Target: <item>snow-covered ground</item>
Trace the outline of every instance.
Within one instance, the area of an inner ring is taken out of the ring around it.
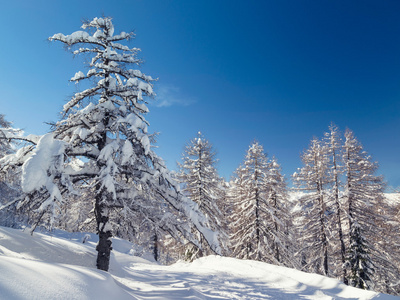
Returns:
[[[213,256],[202,258],[192,263],[180,262],[170,266],[163,266],[133,255],[132,244],[120,239],[114,239],[112,259],[109,274],[95,269],[95,253],[96,236],[92,234],[87,242],[82,243],[86,234],[72,234],[59,231],[49,234],[36,233],[32,236],[26,231],[0,227],[0,299],[153,299],[327,299],[398,299],[400,298],[357,289],[346,286],[334,279],[258,262]]]

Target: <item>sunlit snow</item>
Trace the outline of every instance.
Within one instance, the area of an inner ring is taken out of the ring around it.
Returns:
[[[204,257],[191,263],[179,262],[170,266],[165,266],[134,256],[133,244],[120,239],[113,239],[113,250],[109,274],[95,269],[96,246],[97,238],[94,234],[77,233],[73,234],[59,231],[49,234],[35,233],[32,237],[28,230],[24,231],[0,227],[0,299],[208,299],[399,299],[397,297],[361,290],[346,286],[335,279],[259,262],[214,256]]]

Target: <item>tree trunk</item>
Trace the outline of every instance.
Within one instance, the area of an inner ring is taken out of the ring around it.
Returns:
[[[158,237],[157,232],[155,232],[153,238],[153,254],[155,261],[158,261]]]
[[[278,218],[277,215],[278,204],[277,203],[277,197],[276,192],[273,192],[273,196],[272,197],[273,201],[274,215],[275,216],[274,221],[274,227],[276,236],[278,236],[278,224],[276,220]],[[275,257],[278,263],[279,262],[280,264],[280,257],[279,246],[275,239],[274,243],[275,247]]]
[[[97,230],[99,238],[99,241],[96,249],[98,252],[96,264],[97,268],[101,270],[108,271],[109,267],[110,258],[112,247],[112,239],[111,241],[112,236],[111,227],[109,223],[108,211],[104,205],[105,204],[101,204],[100,196],[96,196],[95,212],[97,224]]]
[[[336,218],[337,216],[337,229],[338,229],[341,253],[342,267],[342,279],[344,283],[344,284],[348,285],[347,272],[345,265],[346,247],[345,247],[341,218],[341,209],[339,199],[339,183],[337,167],[336,158],[336,153],[335,148],[333,148],[332,157],[333,161],[334,179],[334,193],[337,213]]]
[[[322,259],[323,275],[328,276],[328,242],[326,234],[325,221],[325,212],[326,208],[325,207],[324,200],[322,192],[322,181],[321,178],[317,184],[317,188],[319,192],[319,196],[318,201],[320,206],[320,210],[319,215],[321,227],[321,241],[323,246],[322,253]]]

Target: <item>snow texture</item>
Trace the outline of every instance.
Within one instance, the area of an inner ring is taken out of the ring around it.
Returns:
[[[355,299],[374,299],[387,300],[400,298],[370,291],[362,290],[347,286],[335,279],[259,262],[214,256],[206,256],[191,263],[179,262],[170,266],[163,266],[132,255],[135,245],[120,239],[113,239],[112,266],[109,273],[97,270],[92,265],[95,255],[95,235],[82,233],[69,233],[58,231],[48,234],[36,233],[32,236],[26,231],[0,227],[0,299],[39,299],[43,300],[52,299],[187,299]],[[82,243],[84,236],[88,241]],[[91,238],[87,239],[88,234]]]
[[[60,154],[62,151],[62,143],[53,139],[52,134],[47,134],[40,139],[37,147],[32,157],[27,160],[23,167],[22,188],[25,193],[29,193],[35,190],[39,190],[47,184],[48,179],[47,170],[51,167],[52,163],[51,157],[55,154]]]

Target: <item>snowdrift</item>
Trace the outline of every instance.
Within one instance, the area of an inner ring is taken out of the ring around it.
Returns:
[[[32,236],[26,231],[0,227],[0,299],[151,299],[326,299],[400,299],[396,297],[349,287],[334,279],[259,262],[214,256],[210,256],[199,259],[192,263],[180,262],[170,266],[163,266],[133,255],[132,243],[119,239],[113,239],[113,251],[109,274],[95,269],[96,250],[96,235],[74,234],[57,231],[51,234],[36,233]]]

